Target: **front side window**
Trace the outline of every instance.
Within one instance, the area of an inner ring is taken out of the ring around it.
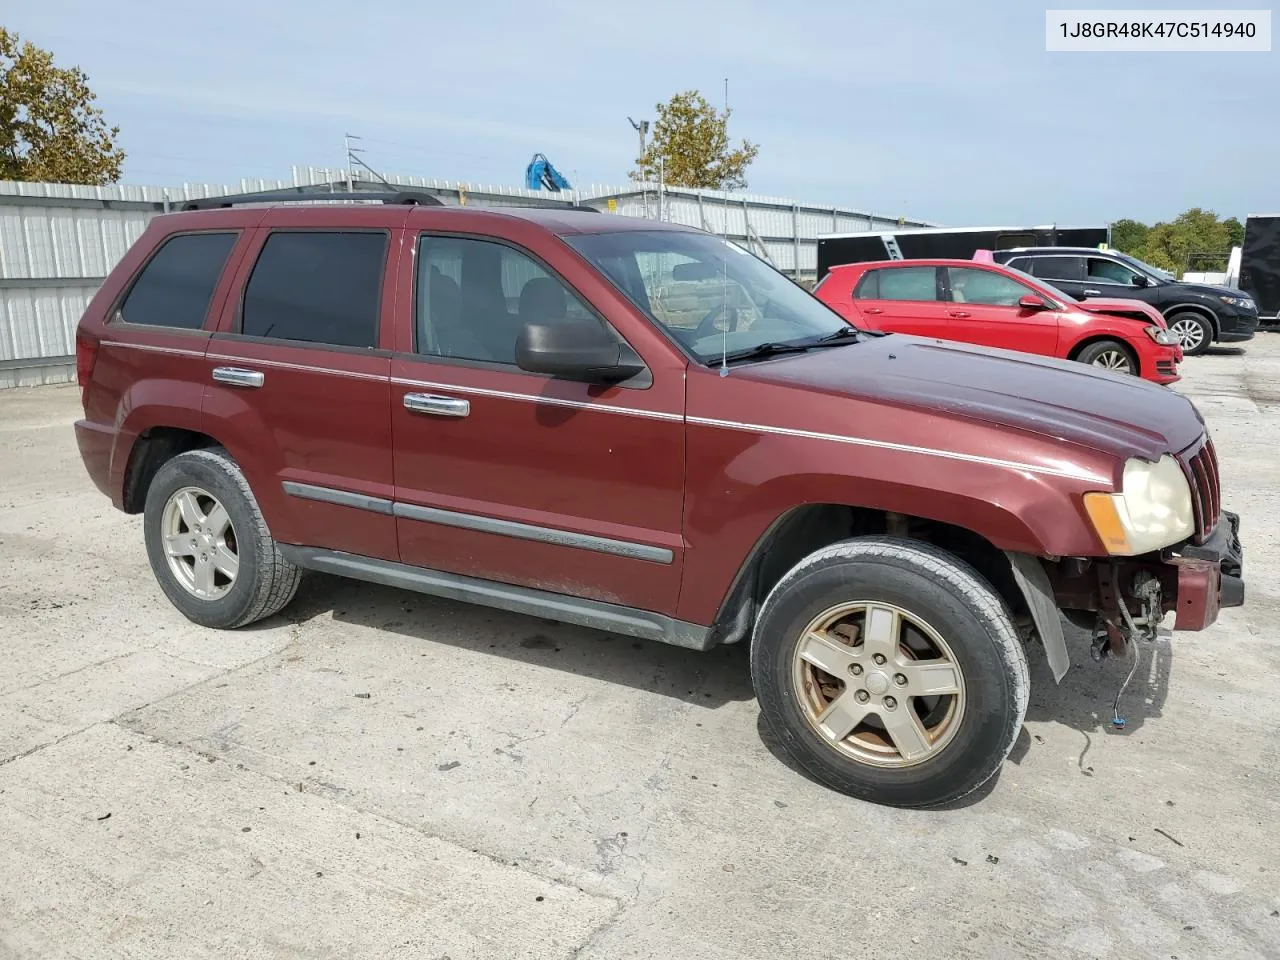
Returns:
[[[998,306],[1016,306],[1020,298],[1035,293],[1032,289],[1013,279],[997,272],[972,268],[947,267],[951,302]]]
[[[196,233],[176,236],[166,241],[141,271],[120,307],[121,318],[128,324],[197,330],[203,326],[220,276],[237,238],[236,233]]]
[[[1136,275],[1134,271],[1123,265],[1112,260],[1099,258],[1088,258],[1088,280],[1093,281],[1128,286],[1132,286]]]
[[[244,291],[240,332],[247,336],[372,349],[378,345],[379,312],[388,238],[383,232],[278,231],[268,237]]]
[[[599,320],[573,291],[529,256],[504,244],[479,239],[425,235],[420,238],[417,263],[415,349],[420,354],[514,365],[517,336],[524,324],[584,323],[601,324]]]
[[[707,363],[725,355],[744,354],[768,344],[790,343],[841,334],[850,329],[847,322],[823,303],[750,252],[719,237],[696,231],[673,230],[636,230],[568,236],[562,238],[610,280],[643,312],[700,360]]]

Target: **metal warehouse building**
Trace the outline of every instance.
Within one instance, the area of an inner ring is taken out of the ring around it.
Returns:
[[[238,186],[190,184],[180,187],[122,186],[97,187],[0,181],[0,388],[74,380],[74,331],[79,318],[102,280],[154,217],[193,199],[286,189],[323,194],[333,187],[385,188],[367,179],[348,180],[348,171],[295,167],[291,181],[243,180]],[[619,215],[668,220],[725,235],[799,281],[816,277],[818,234],[882,230],[897,226],[931,226],[928,222],[900,219],[834,205],[818,205],[779,198],[637,184],[621,187],[596,187],[553,194],[499,186],[480,186],[415,177],[387,176],[385,181],[433,194],[447,204],[499,205],[554,204],[590,207]]]

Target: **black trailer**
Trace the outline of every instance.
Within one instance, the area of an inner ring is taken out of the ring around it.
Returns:
[[[1251,215],[1247,217],[1241,255],[1239,278],[1239,288],[1252,296],[1258,306],[1260,321],[1264,323],[1280,323],[1280,214],[1274,215]]]
[[[998,227],[942,228],[900,228],[895,230],[824,235],[818,236],[818,279],[823,278],[832,266],[850,263],[895,259],[946,258],[970,259],[978,249],[1001,250],[1022,247],[1062,246],[1097,247],[1110,242],[1110,226],[1085,227],[1032,226],[1028,227],[1003,226]]]

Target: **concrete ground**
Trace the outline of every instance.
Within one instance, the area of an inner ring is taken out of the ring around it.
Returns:
[[[1212,426],[1222,461],[1226,503],[1243,514],[1248,605],[1224,612],[1214,628],[1150,647],[1127,701],[1128,730],[1109,730],[1111,701],[1127,665],[1094,665],[1079,644],[1070,676],[1055,688],[1039,651],[1033,649],[1031,710],[1014,754],[990,789],[953,810],[911,813],[859,803],[814,785],[777,756],[759,722],[742,647],[702,654],[315,575],[284,615],[238,633],[201,630],[177,615],[155,585],[142,548],[140,519],[116,513],[85,477],[69,426],[79,410],[75,387],[0,391],[0,957],[37,958],[628,958],[929,957],[1274,958],[1280,955],[1280,648],[1274,618],[1280,606],[1280,335],[1263,334],[1246,347],[1186,361],[1183,384]]]

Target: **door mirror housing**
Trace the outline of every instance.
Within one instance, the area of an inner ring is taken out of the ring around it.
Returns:
[[[592,383],[614,383],[627,380],[645,370],[644,363],[629,345],[613,337],[597,324],[586,322],[565,322],[550,324],[525,324],[518,334],[515,353],[516,362],[519,369],[566,379]]]
[[[1150,286],[1150,281],[1146,276],[1139,274],[1134,274],[1132,281],[1132,285],[1138,288],[1144,288]]]
[[[1050,309],[1050,305],[1041,297],[1034,295],[1025,295],[1019,299],[1018,304],[1020,309],[1034,311],[1041,311]]]

